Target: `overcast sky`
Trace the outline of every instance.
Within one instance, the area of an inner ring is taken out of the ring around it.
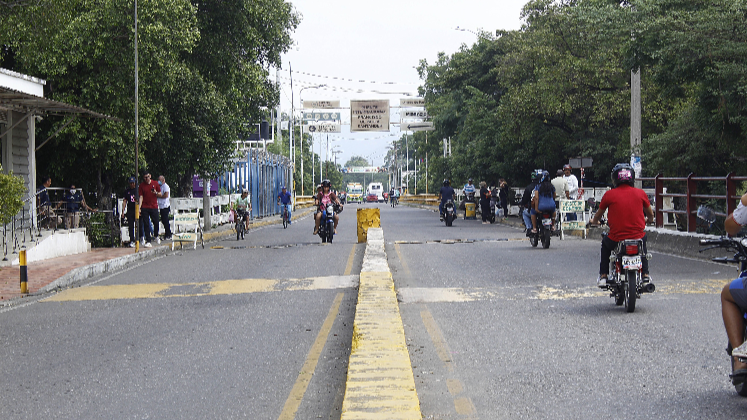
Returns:
[[[483,30],[494,34],[497,29],[515,30],[521,28],[520,11],[527,0],[461,0],[384,0],[368,1],[332,0],[296,0],[291,2],[301,17],[301,22],[293,36],[296,45],[283,56],[283,66],[278,73],[281,84],[281,108],[286,114],[290,112],[291,95],[289,70],[292,68],[294,106],[298,115],[300,104],[299,92],[302,87],[326,84],[324,88],[306,88],[302,93],[303,100],[341,100],[341,107],[349,107],[349,99],[390,99],[390,106],[399,106],[399,98],[406,97],[405,92],[415,95],[420,82],[415,68],[423,58],[432,64],[440,51],[450,55],[458,50],[463,43],[470,46],[478,39],[473,33],[454,30],[457,26],[474,31]],[[391,133],[349,133],[350,116],[349,109],[342,111],[342,134],[330,134],[330,148],[336,144],[343,153],[338,156],[338,162],[343,164],[353,155],[369,156],[375,166],[382,166],[387,145],[401,136],[398,127],[391,126]],[[399,120],[398,114],[392,109],[391,121]],[[322,152],[322,159],[326,158],[326,143]],[[379,92],[395,92],[386,95]],[[315,151],[319,153],[317,141]]]

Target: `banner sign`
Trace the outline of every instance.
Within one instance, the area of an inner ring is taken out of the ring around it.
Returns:
[[[303,109],[340,109],[340,100],[311,100],[309,101],[303,101]]]
[[[585,209],[585,201],[581,200],[560,200],[560,213],[570,213],[583,212]]]
[[[586,228],[586,222],[580,221],[564,221],[562,224],[562,230],[585,230]]]
[[[368,166],[366,167],[351,167],[343,168],[347,170],[347,173],[375,173],[379,172],[379,167]]]
[[[340,121],[340,112],[303,112],[303,119],[307,121]]]
[[[350,100],[351,118],[351,132],[369,132],[373,131],[382,132],[389,132],[390,115],[389,100]]]
[[[400,110],[400,117],[401,121],[409,119],[417,119],[422,120],[428,117],[427,111],[423,109],[424,110]]]
[[[306,127],[306,131],[309,133],[341,133],[341,124],[321,123],[323,124],[308,124]]]
[[[400,131],[410,131],[414,132],[419,131],[434,131],[435,129],[433,122],[402,122],[400,125]]]
[[[420,97],[416,97],[414,98],[404,98],[400,99],[400,106],[403,107],[425,107],[424,98]]]

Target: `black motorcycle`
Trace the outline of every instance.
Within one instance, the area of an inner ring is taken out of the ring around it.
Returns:
[[[325,207],[325,205],[320,206],[321,218],[318,234],[322,240],[322,243],[332,243],[334,235],[334,214],[341,211],[341,206],[336,206],[332,203],[328,203]]]
[[[544,249],[549,248],[551,239],[552,232],[551,228],[554,222],[552,217],[552,213],[542,212],[541,214],[537,214],[537,232],[529,234],[530,243],[533,247],[537,247],[540,242],[541,242]]]
[[[719,239],[704,239],[700,240],[700,245],[707,247],[700,249],[700,252],[711,249],[718,248],[722,248],[735,252],[734,257],[720,257],[712,258],[713,261],[726,264],[732,263],[739,264],[740,270],[739,278],[747,277],[747,238],[733,238],[723,237]],[[737,393],[741,396],[747,397],[747,382],[741,382],[734,385]],[[732,371],[734,371],[733,357],[731,357],[733,349],[731,343],[727,343],[726,353],[730,356]],[[744,321],[745,328],[744,337],[747,338],[747,320]],[[739,361],[747,363],[747,359],[740,358]],[[743,320],[747,318],[747,314],[743,314]]]
[[[446,226],[452,226],[453,222],[456,218],[456,209],[455,204],[453,200],[449,200],[444,203],[443,207],[444,211],[441,215],[441,220],[445,222]]]
[[[651,254],[647,254],[642,239],[629,239],[619,241],[617,247],[610,257],[610,266],[609,275],[606,288],[610,291],[610,297],[614,298],[615,304],[619,306],[624,305],[627,312],[634,312],[637,299],[644,293],[653,293],[655,290],[655,285],[650,282],[643,282],[642,273],[642,259],[645,254],[648,260],[652,258]]]

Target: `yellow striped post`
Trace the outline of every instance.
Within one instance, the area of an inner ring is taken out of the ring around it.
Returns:
[[[20,290],[22,294],[28,294],[27,281],[27,263],[26,250],[21,250],[19,255],[20,269]]]

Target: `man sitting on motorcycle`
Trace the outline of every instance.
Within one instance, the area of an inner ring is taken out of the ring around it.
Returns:
[[[463,192],[467,201],[474,201],[474,198],[476,190],[475,186],[473,184],[473,179],[469,177],[468,182],[465,186],[464,184]]]
[[[327,179],[323,180],[321,185],[322,189],[318,194],[315,203],[320,207],[324,205],[325,209],[327,204],[332,203],[342,206],[339,200],[333,192],[331,192],[331,182]],[[322,214],[321,209],[315,214],[315,226],[313,236],[318,234]],[[336,211],[333,217],[334,223],[334,232],[336,235],[336,228],[340,219]]]
[[[236,223],[238,223],[243,220],[247,231],[248,229],[248,218],[249,220],[248,212],[252,209],[251,203],[248,199],[248,192],[245,188],[241,193],[241,197],[237,199],[235,203],[236,219]]]
[[[388,198],[392,203],[396,199],[395,192],[395,191],[394,187],[392,187],[389,192]]]
[[[728,339],[732,349],[733,365],[732,381],[736,385],[747,380],[747,364],[740,362],[737,357],[747,358],[747,346],[744,335],[745,322],[744,315],[747,311],[747,278],[738,278],[723,287],[721,294],[722,316]],[[735,211],[727,217],[724,225],[727,233],[731,236],[739,234],[743,226],[747,224],[747,193],[741,199]]]
[[[609,232],[602,240],[599,276],[597,283],[599,287],[606,287],[609,273],[609,259],[611,254],[616,248],[619,241],[630,239],[642,239],[646,250],[646,235],[644,230],[647,223],[653,223],[654,215],[648,197],[644,191],[634,187],[635,174],[633,169],[628,163],[619,163],[613,168],[611,174],[613,189],[606,192],[602,199],[598,210],[590,222],[593,226],[599,223],[604,213],[608,210],[608,217]],[[650,281],[648,262],[644,252],[642,256],[642,279],[645,284]]]
[[[530,212],[532,225],[532,234],[537,233],[537,214],[541,215],[543,213],[552,213],[552,219],[554,222],[555,216],[555,188],[551,182],[548,171],[543,171],[539,184],[535,188],[532,200],[531,208]],[[550,230],[554,232],[554,223]]]
[[[450,185],[450,181],[444,178],[443,185],[440,190],[439,195],[440,204],[439,205],[440,218],[442,222],[444,218],[444,213],[445,209],[444,206],[448,200],[455,200],[455,193],[454,189]]]

